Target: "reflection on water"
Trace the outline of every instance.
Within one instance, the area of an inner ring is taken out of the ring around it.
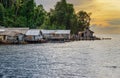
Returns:
[[[120,35],[118,38],[118,35],[116,40],[116,38],[111,40],[93,41],[81,41],[65,43],[51,43],[39,44],[19,45],[0,45],[0,78],[120,78],[120,46]]]

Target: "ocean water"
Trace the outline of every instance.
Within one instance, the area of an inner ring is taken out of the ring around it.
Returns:
[[[51,43],[37,44],[17,45],[0,45],[0,78],[120,78],[120,35],[98,35],[101,37],[110,37],[113,39],[111,40],[106,40],[86,41],[78,41],[63,43]]]

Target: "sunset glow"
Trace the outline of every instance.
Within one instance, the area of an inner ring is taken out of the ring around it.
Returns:
[[[94,30],[99,30],[101,26],[103,29],[103,27],[106,28],[106,27],[108,28],[105,32],[109,29],[109,32],[112,32],[119,33],[120,29],[120,25],[119,27],[120,23],[120,1],[118,0],[89,0],[91,1],[86,0],[82,2],[84,2],[85,3],[80,3],[83,1],[79,1],[79,5],[77,5],[75,6],[76,12],[82,9],[82,10],[86,10],[88,12],[92,12],[92,17],[91,15],[92,20],[91,22],[91,26],[97,26],[95,27],[96,29]],[[113,29],[110,28],[112,27]]]
[[[68,3],[72,3],[74,6],[76,12],[80,11],[81,10],[87,11],[88,12],[92,12],[91,18],[92,18],[91,22],[91,26],[95,26],[96,29],[94,30],[96,31],[100,29],[100,27],[104,28],[103,27],[107,29],[105,32],[109,31],[107,32],[109,33],[111,32],[120,33],[119,30],[120,32],[120,0],[67,0]],[[55,2],[60,1],[61,0],[38,0],[40,1],[36,0],[37,1],[38,1],[38,5],[40,3],[44,5],[45,9],[48,10],[51,8],[54,8]],[[51,4],[52,4],[50,8],[50,4],[49,7],[48,8],[48,4],[52,3]],[[114,29],[111,29],[112,28]]]

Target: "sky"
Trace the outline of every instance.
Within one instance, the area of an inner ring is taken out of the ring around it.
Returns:
[[[91,22],[91,29],[97,33],[113,34],[120,34],[120,0],[67,0],[68,3],[72,3],[74,5],[75,11],[76,12],[81,11],[79,10],[83,10],[89,13],[90,12],[92,13],[91,18],[92,19]],[[45,10],[49,11],[50,8],[54,8],[54,7],[56,3],[57,2],[61,0],[36,0],[37,5],[38,4],[42,4],[44,6]]]

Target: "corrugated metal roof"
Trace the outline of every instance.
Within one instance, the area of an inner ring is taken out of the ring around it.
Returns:
[[[52,34],[50,33],[59,34],[70,34],[70,30],[42,30],[40,31],[44,34]]]
[[[55,30],[41,30],[42,34],[46,34],[55,33]]]
[[[70,30],[58,30],[57,29],[56,34],[70,34]]]
[[[25,35],[40,35],[40,30],[36,29],[30,29],[32,30],[28,30]]]

